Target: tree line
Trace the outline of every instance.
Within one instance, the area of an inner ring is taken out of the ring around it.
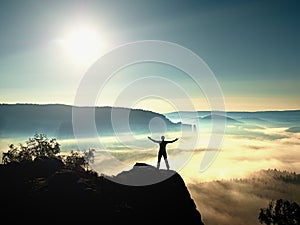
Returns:
[[[72,150],[69,154],[65,155],[60,154],[60,145],[55,138],[49,138],[44,134],[36,134],[27,140],[24,144],[20,144],[16,145],[11,143],[7,152],[3,152],[2,157],[2,163],[5,164],[11,163],[32,162],[35,160],[42,158],[56,158],[61,160],[67,168],[72,169],[83,169],[87,171],[91,171],[89,165],[94,162],[94,149],[89,149],[82,152]]]

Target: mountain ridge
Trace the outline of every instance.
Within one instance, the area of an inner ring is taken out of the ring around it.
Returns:
[[[21,135],[26,136],[30,136],[34,133],[46,133],[51,136],[54,136],[58,138],[74,138],[72,115],[73,106],[60,104],[48,104],[44,105],[36,104],[0,104],[0,137],[5,135],[8,136]],[[151,133],[149,126],[152,119],[158,119],[159,123],[164,124],[167,130],[179,130],[183,127],[189,128],[189,125],[180,123],[175,123],[170,120],[164,115],[152,111],[140,109],[134,109],[122,107],[115,107],[105,106],[101,107],[95,107],[95,116],[94,120],[99,134],[103,136],[115,134],[114,125],[119,126],[122,132],[122,126],[126,125],[127,121],[130,127],[130,132],[137,133]],[[87,107],[75,106],[76,109],[89,110],[93,107]],[[112,117],[112,112],[117,115],[117,119]],[[123,118],[121,117],[128,114],[128,118]],[[86,136],[90,136],[89,132],[88,130]],[[118,121],[120,117],[122,121]]]

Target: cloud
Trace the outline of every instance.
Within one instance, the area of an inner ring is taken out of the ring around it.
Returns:
[[[214,225],[212,224],[225,225],[230,224],[234,225],[243,224],[248,225],[259,224],[258,217],[260,208],[268,207],[267,206],[270,200],[282,198],[292,201],[300,202],[300,185],[298,179],[298,183],[287,183],[280,180],[276,179],[268,174],[255,173],[255,174],[247,179],[228,180],[205,182],[203,183],[199,182],[189,183],[188,187],[199,211],[201,213],[203,220],[206,225]]]
[[[272,178],[265,177],[259,182],[251,182],[254,173],[263,169],[275,168],[300,173],[300,154],[299,150],[300,140],[300,134],[287,132],[285,128],[265,128],[256,133],[261,133],[262,135],[255,138],[237,135],[227,134],[224,139],[222,147],[213,163],[207,170],[202,173],[199,172],[199,166],[204,152],[203,150],[195,151],[190,160],[183,169],[179,171],[185,180],[193,198],[198,208],[201,213],[205,224],[209,225],[212,224],[259,224],[258,218],[259,209],[266,206],[271,199],[285,198],[295,200],[300,202],[300,190],[299,185],[277,181]],[[281,135],[284,138],[269,138],[269,136]],[[240,179],[251,177],[247,182],[240,182]]]
[[[274,168],[285,169],[292,171],[300,172],[299,161],[300,163],[300,154],[299,150],[300,140],[300,133],[289,133],[285,131],[285,127],[281,129],[268,128],[264,129],[264,134],[273,135],[278,133],[286,138],[275,139],[263,138],[265,137],[255,139],[247,138],[236,135],[230,135],[226,134],[221,148],[211,166],[207,170],[202,173],[199,172],[199,168],[204,152],[202,151],[195,151],[189,162],[185,165],[187,166],[180,171],[182,175],[188,179],[196,179],[208,181],[219,179],[226,179],[243,177],[252,172],[262,169]]]

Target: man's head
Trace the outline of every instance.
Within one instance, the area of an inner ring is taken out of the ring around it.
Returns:
[[[161,137],[162,142],[165,138],[165,136],[161,136]]]

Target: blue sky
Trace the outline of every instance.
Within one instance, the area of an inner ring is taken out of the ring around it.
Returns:
[[[197,54],[206,62],[217,78],[224,93],[225,101],[228,110],[265,110],[300,109],[300,69],[299,65],[300,53],[300,3],[296,1],[158,1],[130,1],[7,1],[1,3],[0,12],[0,75],[1,79],[0,88],[0,102],[7,103],[25,102],[32,103],[57,103],[72,104],[76,90],[83,75],[94,60],[82,60],[80,51],[68,51],[59,44],[76,26],[92,28],[100,37],[101,43],[106,43],[105,51],[124,43],[141,40],[161,40],[173,42],[188,48]]]

